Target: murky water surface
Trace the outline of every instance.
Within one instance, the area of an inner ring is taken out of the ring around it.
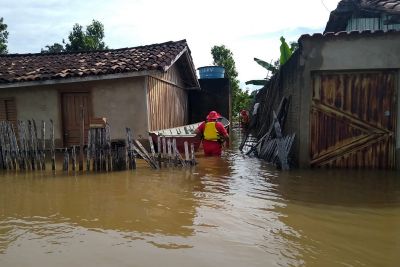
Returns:
[[[395,172],[305,170],[298,170],[283,173],[257,159],[249,159],[236,152],[228,152],[221,158],[199,158],[199,165],[192,169],[166,169],[155,171],[140,163],[137,170],[107,174],[72,175],[45,173],[7,173],[0,175],[0,266],[234,266],[400,266],[400,174]]]

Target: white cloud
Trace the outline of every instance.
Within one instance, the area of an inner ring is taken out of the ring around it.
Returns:
[[[213,45],[219,45],[223,44],[233,52],[240,79],[242,83],[248,80],[266,77],[265,70],[253,61],[254,56],[267,60],[273,60],[279,57],[279,38],[282,34],[289,41],[296,41],[302,33],[320,31],[324,28],[329,17],[329,13],[323,4],[332,11],[340,0],[313,0],[301,1],[295,0],[279,1],[257,0],[236,1],[220,0],[204,0],[200,1],[188,0],[116,0],[112,1],[104,0],[92,1],[68,0],[43,0],[39,2],[31,0],[11,1],[0,0],[0,4],[5,21],[9,27],[9,49],[11,53],[39,52],[45,45],[54,43],[66,38],[74,23],[85,25],[89,24],[93,18],[99,20],[105,25],[106,43],[112,48],[127,47],[176,40],[187,39],[196,67],[210,65],[212,61],[210,50]]]

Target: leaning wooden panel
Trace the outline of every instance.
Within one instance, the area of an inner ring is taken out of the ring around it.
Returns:
[[[395,153],[396,105],[395,99],[396,85],[396,73],[392,71],[374,72],[330,73],[313,73],[312,103],[310,117],[310,146],[311,166],[316,167],[323,166],[345,168],[370,168],[391,169],[395,167]]]

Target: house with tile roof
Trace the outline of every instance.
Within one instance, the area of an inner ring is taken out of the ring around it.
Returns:
[[[399,1],[356,1],[344,0],[339,3],[338,10],[333,11],[324,34],[302,35],[298,41],[299,47],[287,62],[280,69],[279,74],[275,75],[257,95],[256,101],[260,103],[254,134],[260,137],[266,134],[265,121],[272,120],[272,109],[276,111],[283,96],[291,99],[284,127],[286,134],[296,133],[296,138],[292,151],[292,162],[302,168],[331,168],[400,169],[400,31],[393,29],[367,30],[346,30],[349,21],[355,18],[350,12],[338,22],[333,16],[344,16],[344,4],[357,3],[357,8],[350,11],[360,10],[361,14],[373,14],[372,9],[379,13],[389,10],[399,10]],[[397,16],[387,14],[392,21],[397,21]],[[273,108],[269,108],[266,103],[272,103]]]
[[[371,31],[381,30],[385,31],[390,30],[400,30],[400,0],[342,0],[338,5],[338,7],[333,11],[331,13],[324,32],[356,31],[373,30]]]
[[[79,135],[80,115],[83,108],[86,129],[91,118],[105,117],[111,126],[111,136],[116,139],[123,139],[125,135],[125,128],[130,127],[136,136],[147,136],[148,131],[184,125],[188,123],[188,91],[200,89],[190,50],[185,40],[129,48],[67,53],[41,54],[16,54],[0,55],[0,120],[54,120],[56,146],[67,146],[79,144]]]

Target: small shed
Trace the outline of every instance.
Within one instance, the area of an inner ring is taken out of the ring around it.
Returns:
[[[188,91],[200,89],[190,50],[185,40],[127,48],[67,53],[41,54],[18,54],[0,55],[0,120],[54,120],[56,146],[68,146],[78,144],[79,138],[80,112],[83,107],[86,127],[90,119],[94,117],[105,117],[111,126],[111,136],[116,139],[125,139],[125,128],[130,127],[136,135],[145,137],[149,131],[185,125],[189,121],[188,106]]]

